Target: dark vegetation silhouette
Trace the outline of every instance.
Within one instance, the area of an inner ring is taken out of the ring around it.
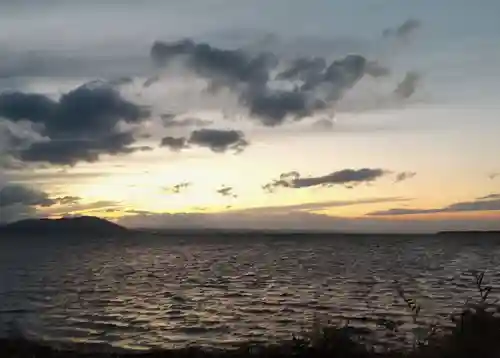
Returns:
[[[342,326],[328,325],[315,327],[308,333],[293,337],[289,340],[275,344],[261,345],[246,345],[233,349],[211,349],[192,347],[173,350],[161,350],[138,353],[132,352],[89,352],[85,345],[65,348],[55,347],[46,342],[36,342],[20,337],[0,340],[0,357],[19,358],[101,358],[122,357],[159,358],[163,357],[182,358],[192,357],[207,358],[232,358],[257,357],[270,358],[299,357],[380,358],[463,358],[476,357],[487,358],[500,357],[500,306],[497,301],[489,298],[492,288],[484,283],[484,273],[475,272],[473,275],[478,292],[478,299],[467,301],[461,311],[450,316],[450,326],[429,325],[423,335],[415,334],[411,346],[403,348],[381,348],[375,343],[368,343],[363,337],[369,333],[367,329],[358,329],[347,324]],[[417,301],[407,296],[400,286],[396,292],[406,304],[412,315],[414,322],[418,323],[421,308]],[[400,323],[387,319],[381,319],[378,325],[389,331],[397,331]]]

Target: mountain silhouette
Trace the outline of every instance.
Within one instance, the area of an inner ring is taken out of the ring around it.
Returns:
[[[44,236],[69,235],[100,235],[113,235],[124,234],[130,232],[126,228],[106,220],[95,217],[87,216],[66,218],[54,219],[27,219],[8,224],[0,227],[0,235],[21,235]]]

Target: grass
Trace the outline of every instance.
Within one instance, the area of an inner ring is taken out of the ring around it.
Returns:
[[[252,357],[267,358],[290,357],[302,358],[317,357],[363,358],[467,358],[471,357],[490,358],[500,358],[500,306],[498,302],[490,299],[491,287],[484,284],[484,273],[476,273],[474,276],[479,295],[478,299],[466,303],[462,311],[449,317],[453,325],[444,327],[433,325],[426,330],[424,335],[415,336],[413,345],[409,348],[388,348],[383,350],[366,342],[363,337],[367,332],[347,325],[317,327],[311,332],[278,344],[257,346],[249,345],[234,350],[208,350],[200,348],[188,348],[173,350],[152,351],[144,353],[96,353],[86,352],[84,346],[62,349],[58,349],[42,342],[34,342],[23,339],[0,339],[0,358],[109,358],[113,357],[148,358],[170,357],[175,358],[193,357],[208,358],[237,358]],[[399,289],[398,293],[411,311],[415,322],[419,320],[420,307],[416,301],[406,296],[403,290]],[[389,320],[384,320],[383,327],[389,331],[397,329],[397,324]]]

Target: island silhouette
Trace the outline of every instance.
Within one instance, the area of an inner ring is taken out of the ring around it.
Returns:
[[[75,235],[108,235],[122,235],[130,232],[128,229],[107,220],[91,216],[80,216],[78,217],[69,217],[54,219],[45,218],[39,219],[27,219],[0,226],[0,235],[26,235],[47,236],[64,235],[68,234]]]

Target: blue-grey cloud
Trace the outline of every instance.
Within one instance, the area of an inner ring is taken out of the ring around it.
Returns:
[[[395,182],[401,182],[412,178],[416,176],[417,174],[416,172],[406,171],[405,172],[401,172],[396,174]]]
[[[198,118],[191,117],[181,118],[176,118],[175,114],[166,113],[161,115],[160,117],[162,121],[163,126],[167,128],[173,128],[196,127],[204,127],[209,125],[213,123],[212,121]]]
[[[487,200],[496,199],[500,199],[500,194],[498,193],[494,193],[496,194],[491,194],[481,197],[480,197],[476,200]]]
[[[189,70],[210,81],[210,89],[215,90],[222,87],[228,87],[239,96],[240,103],[249,110],[250,114],[260,120],[264,125],[273,126],[281,124],[289,117],[299,119],[313,114],[318,111],[324,110],[333,105],[366,74],[375,77],[387,76],[391,71],[375,61],[369,61],[363,56],[354,53],[328,63],[323,57],[301,57],[294,60],[276,74],[274,70],[279,64],[277,56],[271,53],[250,54],[240,49],[233,50],[221,49],[203,43],[199,44],[187,39],[176,42],[155,42],[151,49],[151,56],[155,64],[166,67],[172,62],[178,60],[185,64]],[[282,88],[276,87],[271,82],[287,81],[289,85]]]
[[[188,147],[186,138],[182,137],[176,137],[168,136],[161,139],[160,146],[162,147],[166,147],[173,151],[179,151],[183,149]]]
[[[249,144],[244,137],[244,135],[241,131],[231,130],[205,129],[200,129],[192,132],[188,143],[204,147],[206,147],[217,153],[224,152],[228,150],[234,150],[237,152],[243,151]]]
[[[12,154],[27,162],[44,162],[63,165],[73,165],[80,161],[94,162],[98,160],[102,154],[126,154],[138,150],[148,150],[148,147],[134,147],[135,139],[134,125],[138,125],[149,117],[149,110],[125,100],[113,87],[102,83],[94,82],[79,87],[63,95],[58,102],[42,95],[17,92],[0,93],[0,116],[12,122],[27,120],[38,126],[37,131],[43,139],[33,143],[26,143],[25,148],[14,150]],[[121,124],[128,124],[130,128],[126,129],[119,128]]]
[[[369,183],[387,174],[388,171],[378,168],[363,168],[361,169],[345,169],[321,176],[313,177],[301,177],[300,173],[293,171],[295,172],[284,173],[280,175],[280,178],[264,185],[262,188],[267,192],[271,192],[280,187],[297,189],[318,186],[345,185],[354,185],[362,183]]]
[[[226,85],[235,85],[242,82],[254,85],[263,85],[268,81],[269,75],[269,70],[277,65],[277,60],[274,55],[267,53],[260,54],[256,56],[251,56],[240,50],[227,50],[216,48],[204,43],[197,44],[190,40],[183,40],[178,42],[168,43],[156,41],[151,48],[151,57],[156,64],[162,66],[168,65],[172,61],[184,57],[188,66],[199,75],[221,82]]]
[[[403,80],[399,83],[394,91],[395,94],[400,97],[406,99],[413,95],[417,88],[417,86],[420,80],[420,75],[413,71],[409,71],[405,76]]]
[[[57,203],[57,200],[51,199],[47,193],[31,188],[27,186],[16,184],[8,184],[0,189],[0,208],[4,208],[10,206],[16,205],[29,206],[39,206],[46,207],[54,205]]]
[[[445,213],[473,212],[482,211],[500,211],[500,196],[497,194],[492,194],[473,201],[455,203],[444,207],[427,209],[395,208],[368,213],[367,216],[390,216],[411,215],[422,214]]]
[[[216,129],[199,129],[191,132],[189,138],[179,137],[165,137],[161,140],[160,147],[167,147],[174,151],[178,151],[182,149],[189,148],[191,145],[208,148],[215,153],[223,153],[229,150],[233,150],[238,153],[244,150],[249,144],[244,135],[241,131]]]
[[[234,193],[234,191],[233,187],[226,186],[222,186],[222,187],[216,190],[216,192],[222,196],[227,197],[231,197],[235,198],[239,197]]]
[[[383,31],[383,37],[387,38],[394,37],[405,40],[419,28],[421,27],[421,23],[418,19],[410,18],[400,25],[394,28],[388,28]]]
[[[169,193],[178,194],[186,190],[193,185],[189,182],[183,182],[181,183],[175,184],[175,185],[163,188],[163,191]]]

